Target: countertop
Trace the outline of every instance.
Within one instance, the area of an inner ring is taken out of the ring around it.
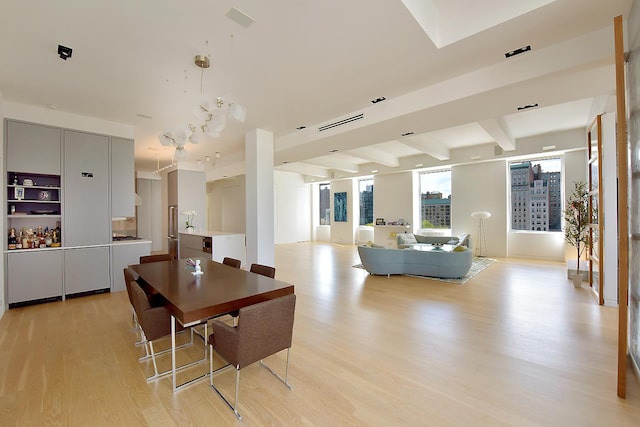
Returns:
[[[179,234],[185,235],[189,235],[205,237],[225,236],[230,235],[245,235],[241,233],[224,232],[220,231],[199,230],[195,230],[191,232],[184,231],[180,231]]]

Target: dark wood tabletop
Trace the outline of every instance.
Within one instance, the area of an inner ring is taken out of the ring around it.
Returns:
[[[243,307],[285,295],[294,293],[294,286],[288,283],[222,264],[208,259],[200,258],[203,275],[192,276],[193,267],[188,266],[185,260],[162,261],[128,266],[139,275],[139,280],[154,290],[164,298],[166,306],[179,322],[184,325],[203,320],[239,309]]]

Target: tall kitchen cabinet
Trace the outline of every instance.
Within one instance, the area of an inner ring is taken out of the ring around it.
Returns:
[[[61,220],[62,199],[61,188],[61,172],[62,130],[54,127],[6,120],[5,125],[5,167],[7,183],[4,194],[6,218],[6,232],[13,228],[16,232],[46,228],[54,229],[57,221]],[[10,305],[33,300],[45,301],[63,298],[63,253],[61,247],[49,247],[45,249],[28,249],[7,251],[5,270],[7,289],[7,301]]]
[[[135,213],[134,194],[133,141],[119,138],[5,119],[5,167],[7,183],[4,187],[5,219],[6,230],[26,231],[56,228],[57,223],[61,224],[60,242],[42,243],[28,248],[9,243],[6,235],[3,247],[5,255],[5,283],[9,307],[96,292],[107,291],[112,288],[111,267],[111,217]]]
[[[111,217],[109,207],[110,171],[109,158],[109,137],[102,135],[96,135],[83,132],[64,130],[64,184],[65,200],[63,222],[65,253],[64,267],[65,277],[65,295],[72,295],[110,288],[110,267]]]

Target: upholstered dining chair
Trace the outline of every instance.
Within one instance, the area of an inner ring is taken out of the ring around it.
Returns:
[[[224,257],[223,262],[223,264],[231,266],[235,268],[240,268],[241,266],[241,260],[229,257]]]
[[[268,277],[273,278],[275,277],[276,269],[273,267],[265,265],[253,263],[250,268],[250,272],[256,273]]]
[[[161,352],[154,352],[153,342],[161,338],[171,334],[171,315],[167,308],[163,306],[159,307],[152,307],[148,296],[136,281],[131,281],[129,285],[131,289],[133,303],[140,328],[142,340],[145,344],[145,350],[148,344],[148,355],[140,358],[141,361],[146,359],[150,356],[152,360],[155,374],[147,378],[147,381],[152,381],[169,372],[167,371],[159,373],[157,368],[156,355],[168,352],[170,350],[165,350]],[[176,321],[176,332],[183,331],[185,328]],[[205,342],[205,359],[206,357],[206,340]],[[193,342],[193,335],[192,340],[190,344]]]
[[[170,261],[174,259],[173,255],[169,254],[156,254],[152,255],[140,256],[139,261],[140,264],[149,263],[151,262]]]
[[[296,298],[295,294],[292,294],[244,307],[239,310],[239,320],[238,325],[233,327],[218,320],[213,321],[213,333],[209,336],[210,352],[210,384],[212,388],[224,401],[239,419],[243,419],[238,411],[238,399],[240,372],[241,369],[258,361],[279,379],[291,390],[288,380],[288,374],[290,350],[292,343],[292,336]],[[236,372],[235,396],[233,406],[214,385],[213,351],[215,351],[231,365],[235,366]],[[286,349],[287,358],[284,378],[264,363],[262,359]]]
[[[134,308],[133,301],[132,292],[130,288],[130,283],[136,280],[133,273],[128,267],[123,268],[124,279],[129,300],[131,305],[134,326],[133,330],[137,330],[139,327],[137,319],[136,312]]]

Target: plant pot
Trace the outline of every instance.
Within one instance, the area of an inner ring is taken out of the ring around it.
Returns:
[[[582,275],[578,273],[573,275],[572,279],[574,286],[574,287],[579,288],[582,286]]]

